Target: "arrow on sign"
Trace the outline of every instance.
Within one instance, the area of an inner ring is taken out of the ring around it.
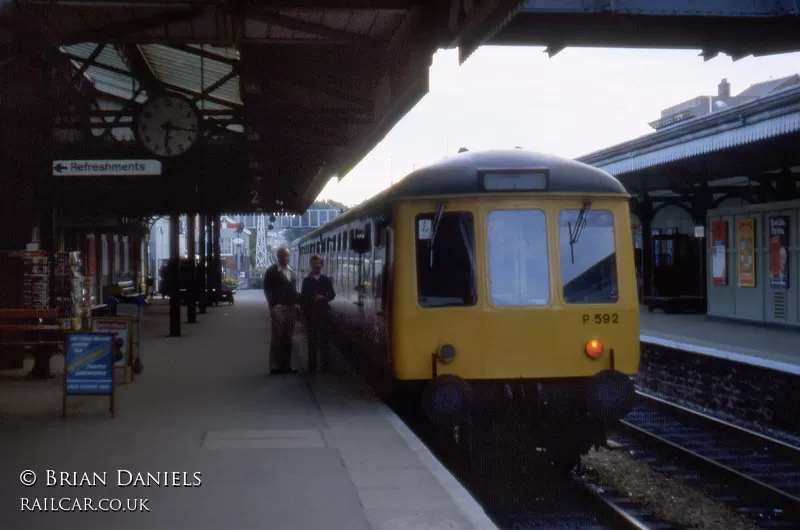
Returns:
[[[66,166],[60,163],[57,163],[53,168],[56,172],[60,173],[65,170],[68,169],[68,166]]]

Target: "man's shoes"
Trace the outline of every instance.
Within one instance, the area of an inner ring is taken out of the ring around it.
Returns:
[[[291,368],[287,368],[289,369],[272,369],[270,370],[270,374],[277,375],[298,373],[300,371],[299,370]]]

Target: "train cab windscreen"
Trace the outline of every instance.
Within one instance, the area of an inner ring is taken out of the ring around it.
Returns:
[[[540,210],[496,210],[490,212],[487,219],[490,289],[492,303],[497,306],[525,306],[546,305],[550,298],[549,265],[545,213]]]
[[[613,214],[607,210],[562,210],[559,214],[559,237],[561,270],[564,301],[568,303],[615,303],[618,299],[618,289],[614,224]]]
[[[421,307],[470,306],[477,304],[477,288],[474,225],[473,215],[468,212],[444,212],[439,219],[434,213],[418,215],[415,220],[416,240],[416,254],[418,293],[418,302]]]

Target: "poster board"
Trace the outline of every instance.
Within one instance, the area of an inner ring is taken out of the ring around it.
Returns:
[[[712,275],[712,281],[713,285],[724,286],[728,284],[727,265],[727,235],[728,223],[724,221],[715,221],[711,223],[711,243]]]
[[[67,400],[68,396],[109,396],[110,402],[110,411],[113,418],[115,410],[114,401],[113,352],[115,335],[108,333],[72,333],[67,336],[65,343],[65,359],[63,395],[62,404],[62,416],[66,418]]]
[[[770,283],[772,288],[779,289],[787,289],[789,285],[789,258],[790,216],[773,216],[769,218],[769,235]]]
[[[755,250],[756,241],[755,224],[755,219],[750,218],[738,220],[737,240],[738,260],[738,283],[739,287],[756,287],[756,273]]]
[[[129,317],[100,317],[91,319],[90,331],[97,333],[111,333],[114,337],[113,359],[115,368],[121,368],[125,370],[125,379],[127,380],[129,369],[132,375],[132,354],[131,350],[132,336],[132,319]]]
[[[141,357],[139,337],[139,327],[144,301],[144,297],[140,295],[138,298],[137,303],[133,304],[129,303],[119,303],[115,304],[115,315],[121,317],[128,317],[131,321],[130,359],[130,363],[132,375],[131,376],[132,382],[135,378],[137,361],[141,364]]]

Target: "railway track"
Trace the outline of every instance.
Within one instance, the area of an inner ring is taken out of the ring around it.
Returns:
[[[641,452],[654,469],[702,488],[710,497],[727,504],[735,511],[764,528],[800,528],[800,448],[641,392],[637,392],[639,402],[621,423],[621,429],[613,434],[618,441]]]
[[[663,521],[635,502],[627,495],[598,482],[596,478],[588,476],[578,476],[572,477],[550,477],[545,487],[541,484],[528,489],[528,494],[511,504],[486,503],[485,507],[499,528],[511,530],[562,530],[566,529],[593,530],[675,530],[683,527]]]
[[[681,527],[665,521],[658,518],[641,506],[636,504],[626,495],[606,485],[601,484],[594,479],[583,477],[576,477],[576,482],[582,487],[586,494],[592,498],[600,511],[605,512],[605,518],[613,529],[646,530],[669,530],[680,529]]]
[[[630,496],[599,482],[596,477],[589,475],[573,475],[535,471],[523,471],[517,468],[491,465],[470,465],[450,452],[454,447],[416,419],[405,417],[410,425],[414,425],[416,433],[476,498],[499,528],[510,530],[560,530],[569,529],[592,530],[674,530],[682,527],[661,520],[642,506],[632,501]],[[488,455],[494,445],[492,436],[476,452],[480,455]]]

